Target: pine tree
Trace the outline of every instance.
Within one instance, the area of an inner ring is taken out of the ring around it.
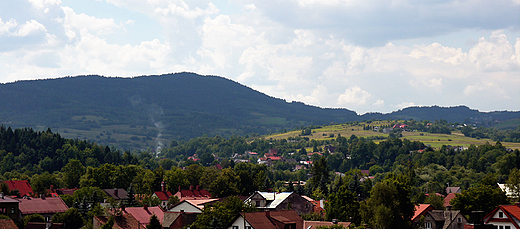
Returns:
[[[150,223],[147,225],[146,226],[147,229],[162,229],[162,226],[158,219],[156,215],[152,215],[150,219]]]

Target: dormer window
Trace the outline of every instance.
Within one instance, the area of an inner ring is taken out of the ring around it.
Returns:
[[[500,211],[498,214],[499,219],[500,218],[504,218],[504,216],[503,212]]]

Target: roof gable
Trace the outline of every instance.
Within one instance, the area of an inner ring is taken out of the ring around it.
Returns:
[[[156,191],[155,193],[154,191],[154,195],[155,195],[162,201],[166,201],[168,200],[170,196],[172,196],[171,192],[168,191],[164,192],[160,191]]]
[[[513,222],[516,220],[520,221],[520,203],[516,203],[518,204],[510,205],[501,205],[496,208],[487,215],[484,218],[485,224],[498,218],[494,218],[495,214],[499,211],[505,212],[504,213],[504,217],[506,217],[509,221]]]
[[[116,200],[128,199],[128,193],[123,189],[103,189],[108,196],[114,198]]]
[[[421,215],[425,215],[428,211],[433,210],[433,207],[429,204],[420,204],[415,206],[414,216],[412,217],[412,221],[414,221],[420,217]]]
[[[198,213],[202,213],[202,209],[204,208],[200,208],[198,205],[187,200],[183,200],[175,205],[169,210],[167,211],[172,212],[179,212]]]
[[[253,228],[270,229],[274,229],[283,228],[283,224],[295,224],[297,228],[303,228],[303,220],[295,211],[289,210],[284,210],[280,211],[273,211],[259,212],[239,213]]]

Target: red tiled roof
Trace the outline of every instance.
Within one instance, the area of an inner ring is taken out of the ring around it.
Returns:
[[[18,228],[12,219],[0,219],[0,229],[18,229]]]
[[[412,221],[416,220],[416,218],[421,217],[419,216],[426,214],[428,211],[433,210],[434,210],[432,206],[429,204],[421,204],[417,206],[415,206],[415,210],[414,215],[412,218]]]
[[[206,198],[211,198],[211,193],[208,191],[204,189],[198,189],[200,190],[195,189],[193,190],[181,190],[174,195],[176,195],[180,198],[179,199],[187,197],[191,197]]]
[[[19,199],[20,203],[19,205],[19,209],[22,215],[35,214],[37,213],[40,214],[64,212],[68,210],[67,206],[60,197],[47,197],[42,199],[40,198],[27,198]]]
[[[517,204],[511,205],[500,205],[484,217],[484,223],[488,223],[494,221],[505,222],[510,221],[508,222],[513,222],[520,219],[520,205],[518,202]],[[499,209],[506,213],[507,219],[500,219],[492,218]],[[517,219],[511,219],[511,216],[515,218]],[[502,221],[505,220],[507,221]]]
[[[449,193],[444,199],[444,203],[443,205],[444,207],[449,206],[451,206],[450,201],[456,197],[456,194],[454,193]]]
[[[128,207],[124,209],[123,213],[131,214],[141,225],[145,226],[150,223],[150,218],[152,215],[156,215],[161,225],[164,217],[164,213],[163,210],[159,207]]]
[[[154,192],[161,201],[166,201],[168,200],[170,196],[172,196],[171,192],[167,191],[165,192],[159,191],[155,191],[157,192]]]
[[[296,228],[303,228],[303,220],[295,211],[291,210],[284,210],[282,211],[278,211],[258,212],[240,213],[245,219],[253,228],[272,229],[277,229],[276,225],[274,221],[284,222],[285,223],[292,222],[296,223]]]
[[[272,156],[268,157],[268,158],[274,161],[275,160],[281,160],[281,157],[277,156]]]
[[[17,190],[19,191],[20,196],[28,195],[29,196],[33,194],[33,191],[28,181],[26,180],[13,180],[15,181],[10,180],[8,181],[2,181],[7,184],[10,191]]]
[[[505,205],[499,206],[505,211],[509,213],[513,216],[519,220],[520,220],[520,205],[516,204],[514,205]]]
[[[322,221],[304,221],[304,229],[314,229],[321,226],[332,226],[333,224],[332,222]],[[348,228],[351,223],[349,222],[337,222],[338,225],[342,225],[344,228]]]

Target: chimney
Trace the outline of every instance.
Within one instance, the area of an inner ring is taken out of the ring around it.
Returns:
[[[181,192],[181,186],[179,184],[178,188],[178,192]]]
[[[125,204],[121,205],[121,211],[124,212],[125,212],[125,205],[123,205]]]
[[[268,210],[266,211],[265,212],[265,216],[268,218],[270,218],[270,211]]]
[[[182,208],[180,211],[181,214],[184,214],[184,210]]]
[[[197,185],[196,188],[196,190],[200,190],[200,185]]]
[[[44,194],[40,194],[40,198],[43,200],[45,200],[45,195]]]
[[[166,184],[163,180],[161,183],[161,190],[162,192],[166,192]]]
[[[3,199],[4,199],[4,193],[2,191],[0,194],[0,198]]]
[[[143,205],[143,209],[147,211],[148,210],[148,206],[149,205],[145,204]]]
[[[116,187],[114,190],[114,196],[118,199],[119,199],[118,196],[118,190]]]
[[[192,190],[194,189],[194,186],[192,185],[190,185],[189,189]]]
[[[338,224],[338,220],[336,219],[332,219],[332,223],[334,224]]]

